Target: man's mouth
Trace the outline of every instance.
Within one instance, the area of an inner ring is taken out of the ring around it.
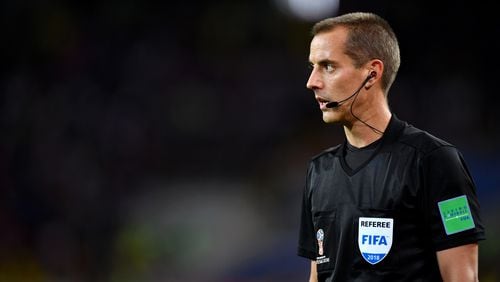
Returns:
[[[322,97],[316,95],[315,98],[319,105],[321,110],[327,110],[328,108],[326,106],[330,101]]]

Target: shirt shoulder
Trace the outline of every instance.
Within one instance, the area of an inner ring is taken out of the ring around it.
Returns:
[[[412,147],[417,151],[423,155],[427,155],[432,153],[437,150],[443,148],[451,148],[456,149],[454,145],[444,140],[433,135],[428,132],[415,127],[411,124],[407,124],[402,133],[398,141],[404,145]]]
[[[342,145],[343,144],[338,144],[338,145],[328,148],[317,154],[313,156],[310,160],[311,163],[318,161],[319,161],[324,158],[331,155],[336,155],[340,149]]]

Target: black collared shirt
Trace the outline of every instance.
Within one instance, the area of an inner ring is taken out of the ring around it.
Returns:
[[[400,120],[393,115],[380,143],[367,160],[356,168],[349,168],[344,157],[345,143],[329,149],[312,159],[309,164],[304,192],[298,250],[299,255],[316,261],[319,281],[441,281],[436,255],[437,251],[475,242],[485,239],[484,228],[481,220],[475,185],[461,154],[454,146]]]

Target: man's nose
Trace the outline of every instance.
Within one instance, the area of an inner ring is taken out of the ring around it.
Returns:
[[[320,77],[317,72],[318,71],[313,70],[312,71],[306,84],[306,87],[309,89],[313,90],[321,88],[323,85],[323,84]]]

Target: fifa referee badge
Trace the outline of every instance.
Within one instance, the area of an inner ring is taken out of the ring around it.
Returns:
[[[359,217],[358,246],[363,258],[369,263],[373,265],[378,263],[384,259],[390,251],[392,244],[394,222],[392,218]]]

